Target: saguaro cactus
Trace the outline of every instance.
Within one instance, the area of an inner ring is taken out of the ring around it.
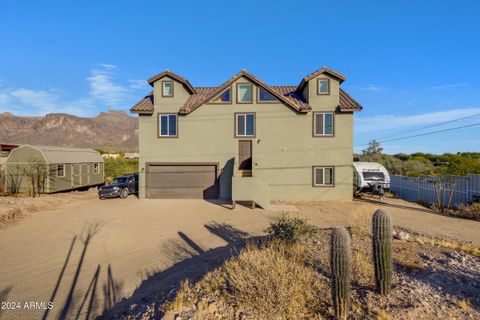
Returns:
[[[389,294],[391,290],[392,277],[393,271],[392,256],[392,252],[391,248],[392,244],[392,228],[390,215],[385,211],[381,209],[378,209],[373,216],[372,222],[373,240],[373,254],[375,270],[375,276],[377,289],[381,295]]]
[[[350,237],[348,231],[343,227],[336,227],[331,234],[331,252],[330,257],[332,276],[332,296],[336,319],[346,320],[348,315],[350,306],[350,281],[351,277],[350,270],[350,258],[351,254],[350,241]]]

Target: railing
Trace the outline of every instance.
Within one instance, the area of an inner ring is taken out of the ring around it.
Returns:
[[[436,191],[433,182],[439,177],[429,176],[409,177],[403,176],[395,175],[391,177],[390,186],[390,190],[400,198],[411,202],[424,201],[432,204],[436,204],[438,200]],[[480,199],[480,175],[475,174],[471,174],[467,176],[452,176],[448,177],[449,182],[444,191],[444,198],[443,196],[444,205],[448,205],[450,199],[450,195],[452,192],[451,203],[451,207],[456,207],[461,204],[466,204],[476,200]]]
[[[259,179],[255,177],[246,177],[232,176],[232,200],[234,203],[238,201],[252,201],[254,202],[264,209],[268,210],[271,204],[270,195],[270,187],[265,183]]]

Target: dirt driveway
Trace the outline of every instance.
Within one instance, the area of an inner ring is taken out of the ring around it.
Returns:
[[[62,209],[38,213],[16,224],[0,230],[0,301],[20,302],[20,310],[0,310],[0,319],[40,319],[47,313],[48,319],[59,318],[83,318],[90,314],[97,314],[113,305],[129,307],[161,289],[166,289],[177,284],[180,279],[200,273],[221,263],[238,249],[239,240],[247,236],[261,235],[271,218],[279,214],[246,208],[233,211],[221,205],[197,200],[141,200],[131,197],[125,200],[86,200],[68,205]],[[362,202],[326,202],[311,204],[297,203],[298,213],[321,227],[353,223],[357,212],[370,212],[382,206],[392,213],[395,224],[427,233],[449,236],[464,241],[471,241],[479,245],[478,222],[457,219],[440,216],[414,208],[408,208],[408,203],[396,200],[386,205]],[[41,304],[26,305],[31,309],[25,309],[25,302],[47,303],[54,300],[53,310],[46,312]],[[123,296],[130,298],[118,303]]]

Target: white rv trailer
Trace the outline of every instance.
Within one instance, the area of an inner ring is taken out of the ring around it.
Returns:
[[[390,190],[390,177],[388,172],[384,166],[378,163],[372,162],[353,162],[354,170],[354,186],[356,192],[360,192],[364,190],[369,190],[373,184],[382,184],[385,190]]]

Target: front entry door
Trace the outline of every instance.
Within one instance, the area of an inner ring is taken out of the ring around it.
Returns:
[[[252,141],[250,140],[239,140],[239,170],[252,170]]]

